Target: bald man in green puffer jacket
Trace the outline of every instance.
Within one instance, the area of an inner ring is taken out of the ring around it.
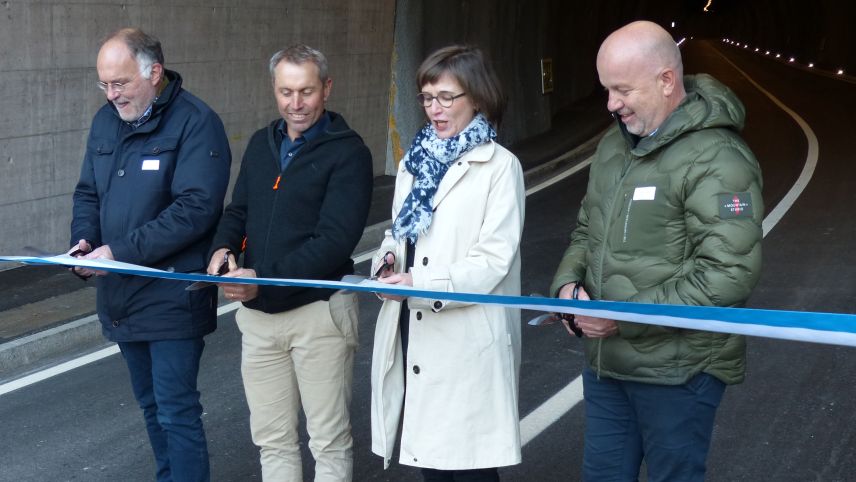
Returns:
[[[743,306],[760,275],[763,207],[760,168],[754,156],[738,133],[744,125],[745,108],[730,89],[708,75],[683,76],[680,53],[669,34],[651,22],[633,22],[606,38],[598,55],[598,74],[609,95],[608,107],[618,124],[602,138],[591,166],[588,186],[570,242],[551,285],[551,294],[561,297],[587,299],[682,305]],[[630,460],[647,458],[650,480],[702,480],[714,415],[725,385],[743,382],[745,367],[745,339],[741,336],[577,316],[574,323],[585,334],[584,343],[589,368],[584,373],[587,421],[584,479],[602,481],[616,474],[604,468],[627,453],[615,453],[614,445],[639,447]],[[686,440],[668,431],[678,431],[701,424],[698,437]],[[626,406],[629,419],[618,423],[613,395]],[[630,441],[611,439],[604,434],[615,430],[629,432]],[[690,394],[691,402],[669,399],[678,389]],[[621,476],[635,479],[632,462]],[[639,406],[645,393],[656,407]],[[701,405],[711,409],[700,420],[696,413]],[[683,449],[658,450],[664,446],[679,446]],[[660,416],[670,421],[660,425]]]

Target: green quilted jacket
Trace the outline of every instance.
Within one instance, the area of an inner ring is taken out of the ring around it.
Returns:
[[[640,139],[629,134],[620,122],[602,138],[590,169],[590,178],[570,244],[561,261],[550,290],[554,297],[563,285],[581,280],[592,299],[664,304],[736,307],[744,304],[760,275],[763,207],[761,171],[755,157],[737,133],[743,126],[746,110],[731,90],[708,75],[685,76],[686,98],[653,135]],[[745,339],[741,336],[618,321],[619,334],[603,339],[584,339],[588,364],[602,377],[671,385],[684,383],[700,372],[707,372],[728,384],[741,383],[745,372]]]

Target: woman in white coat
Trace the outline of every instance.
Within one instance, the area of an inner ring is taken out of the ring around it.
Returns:
[[[377,254],[372,270],[380,273],[379,281],[433,291],[520,295],[520,242],[523,224],[525,195],[521,165],[515,156],[494,141],[505,103],[496,75],[478,49],[454,45],[432,53],[417,71],[418,99],[428,119],[402,160],[398,170],[392,210],[393,225]],[[425,481],[498,481],[498,467],[521,463],[517,390],[520,358],[520,311],[500,307],[423,298],[386,296],[377,321],[372,362],[372,449],[388,467],[402,415],[400,463],[420,467]]]

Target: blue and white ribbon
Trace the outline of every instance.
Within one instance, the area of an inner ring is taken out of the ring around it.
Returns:
[[[405,286],[392,285],[366,280],[356,283],[342,281],[266,278],[225,278],[203,274],[169,272],[116,261],[84,260],[62,255],[51,257],[0,256],[0,261],[16,262],[37,265],[79,266],[121,274],[197,282],[230,283],[341,289],[359,292],[377,292],[422,298],[497,305],[506,307],[539,311],[567,313],[679,328],[840,345],[856,346],[856,315],[850,314],[754,309],[652,304],[603,301],[588,301],[548,298],[421,290]]]

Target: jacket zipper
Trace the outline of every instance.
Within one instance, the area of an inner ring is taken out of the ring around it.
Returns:
[[[629,148],[625,148],[625,157],[626,161],[624,166],[614,194],[609,214],[607,218],[608,224],[605,224],[605,228],[598,262],[598,272],[594,287],[597,291],[594,299],[601,299],[601,287],[605,253],[613,220],[615,217],[615,212],[616,206],[624,207],[624,199],[622,199],[622,187],[625,179],[628,175],[635,160],[635,156],[632,155]],[[597,354],[596,373],[599,380],[601,371],[601,351],[603,338],[599,338],[597,345]]]

